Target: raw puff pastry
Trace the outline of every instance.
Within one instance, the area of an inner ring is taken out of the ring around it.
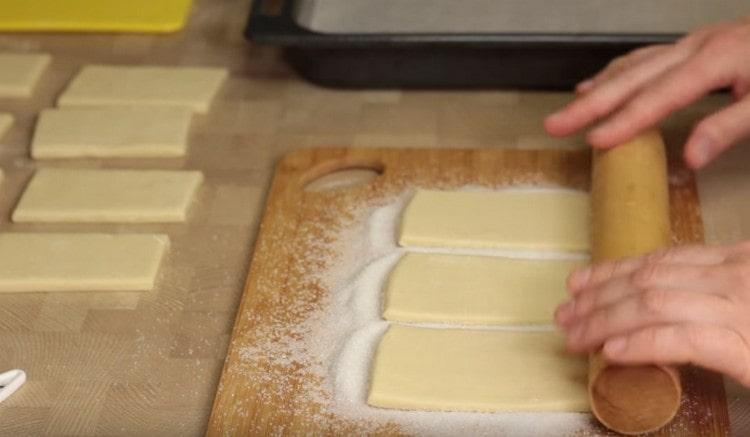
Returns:
[[[461,411],[554,411],[583,412],[589,410],[586,386],[588,367],[586,356],[573,356],[565,353],[563,340],[557,332],[528,332],[491,330],[437,329],[391,325],[378,346],[373,364],[368,404],[377,407],[416,410]]]
[[[22,98],[26,98],[31,96],[40,77],[51,61],[51,55],[40,53],[0,53],[0,97]]]
[[[192,112],[188,107],[93,107],[46,109],[41,112],[36,127],[31,148],[32,157],[36,159],[92,157],[101,158],[126,157],[172,157],[185,155]]]
[[[405,246],[477,248],[489,248],[515,250],[565,251],[589,251],[590,202],[588,193],[570,190],[513,189],[501,191],[450,191],[418,190],[404,211],[401,226],[399,244]]]
[[[152,289],[161,260],[169,241],[167,235],[153,234],[77,234],[42,233],[2,233],[0,237],[0,292],[69,291],[143,291]]]
[[[145,170],[110,170],[58,169],[46,168],[37,171],[22,196],[12,216],[13,222],[129,222],[148,223],[185,221],[190,204],[203,179],[202,173],[195,171]]]
[[[214,96],[229,73],[224,69],[207,67],[134,66],[90,65],[85,67],[73,80],[57,102],[59,106],[179,106],[188,107],[197,112],[207,112]]]
[[[386,285],[383,317],[390,321],[472,324],[551,324],[554,309],[567,298],[566,277],[580,261],[560,260],[534,260],[497,257],[415,253],[407,253],[399,260]]]

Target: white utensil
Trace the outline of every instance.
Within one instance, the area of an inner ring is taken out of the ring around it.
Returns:
[[[0,374],[0,404],[20,388],[26,381],[26,374],[23,370],[15,369]]]

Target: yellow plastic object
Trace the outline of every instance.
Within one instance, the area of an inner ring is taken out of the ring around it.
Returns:
[[[192,0],[0,0],[0,31],[64,31],[87,32],[156,32],[160,33],[173,32],[183,28],[192,4]]]

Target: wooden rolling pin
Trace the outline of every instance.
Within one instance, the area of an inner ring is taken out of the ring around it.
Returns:
[[[650,131],[624,144],[606,151],[594,151],[592,170],[592,261],[599,262],[641,255],[671,245],[666,155],[664,143],[658,131]],[[593,413],[606,427],[624,434],[638,434],[657,430],[671,421],[680,406],[681,390],[679,372],[672,367],[654,365],[622,366],[606,362],[599,353],[593,353],[590,358],[588,390]]]

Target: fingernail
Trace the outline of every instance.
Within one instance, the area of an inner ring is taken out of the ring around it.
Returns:
[[[579,290],[585,287],[588,282],[591,275],[591,267],[579,267],[571,273],[568,281],[569,287],[573,290]]]
[[[558,122],[559,121],[561,117],[561,113],[560,112],[556,112],[549,115],[545,118],[545,124],[550,123],[554,124]]]
[[[705,138],[700,138],[693,144],[692,159],[692,163],[694,167],[701,167],[708,163],[711,157],[712,149],[713,149],[711,141]]]
[[[606,342],[603,348],[604,354],[610,356],[614,356],[618,355],[623,352],[627,344],[626,338],[622,336],[616,337]]]
[[[574,313],[575,301],[571,300],[560,305],[557,309],[555,313],[555,320],[561,325],[566,325],[571,319]]]
[[[576,91],[583,92],[588,91],[586,90],[590,89],[593,84],[593,80],[589,79],[577,83],[576,88],[575,86]]]

